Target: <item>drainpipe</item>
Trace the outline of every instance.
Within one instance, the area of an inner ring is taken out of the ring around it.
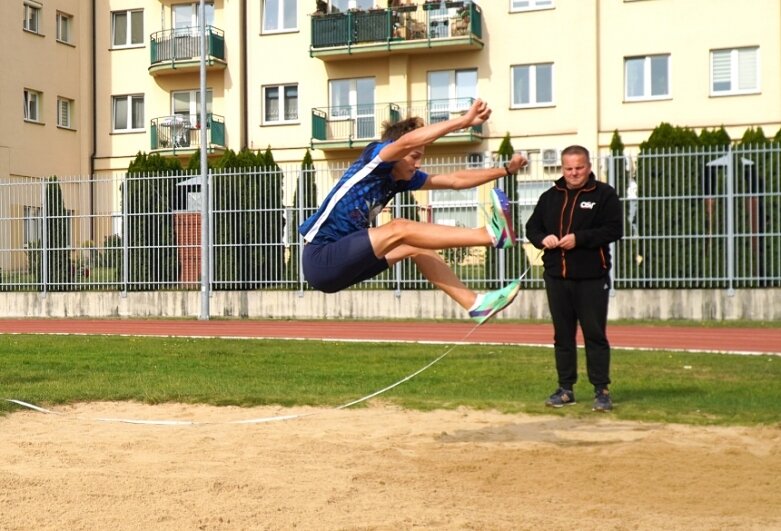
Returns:
[[[247,53],[248,49],[247,38],[247,12],[246,1],[241,1],[241,19],[240,23],[241,33],[241,65],[242,87],[241,100],[242,116],[241,135],[240,144],[242,149],[247,148],[249,135],[248,130],[248,112],[247,108],[248,94],[248,65]]]
[[[89,177],[90,181],[89,190],[89,209],[90,207],[89,226],[90,240],[95,242],[94,213],[94,195],[93,191],[94,181],[96,151],[97,137],[97,127],[96,110],[97,104],[96,87],[97,83],[96,62],[96,0],[92,0],[91,7],[91,71],[92,85],[91,90],[92,94],[91,103],[91,126],[92,130],[91,139],[91,149],[89,161]]]

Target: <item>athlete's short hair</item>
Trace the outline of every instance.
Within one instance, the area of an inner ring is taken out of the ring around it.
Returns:
[[[412,117],[396,122],[384,121],[382,125],[383,129],[381,139],[383,141],[391,140],[393,141],[397,140],[406,133],[422,127],[425,125],[423,119],[419,117]]]

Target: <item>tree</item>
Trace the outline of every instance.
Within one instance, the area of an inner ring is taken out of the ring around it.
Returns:
[[[640,271],[643,276],[655,279],[653,287],[667,287],[663,278],[685,278],[690,275],[689,269],[691,262],[686,256],[705,255],[718,250],[707,248],[709,240],[699,237],[692,246],[686,235],[708,229],[707,220],[708,201],[703,202],[697,196],[708,183],[706,166],[696,152],[700,146],[700,139],[693,130],[662,122],[651,134],[648,140],[640,144],[636,177],[640,198],[638,206],[638,228],[641,239],[642,267]],[[664,198],[667,211],[663,217],[654,209],[660,198]]]
[[[259,192],[258,180],[263,158],[246,149],[237,154],[231,150],[226,150],[215,163],[215,172],[212,179],[213,187],[213,201],[215,289],[230,290],[241,290],[258,289],[262,279],[258,262],[255,258],[260,240],[259,233]]]
[[[260,193],[260,240],[261,246],[258,257],[263,278],[268,281],[278,281],[283,278],[284,266],[284,245],[283,241],[285,225],[283,202],[283,186],[284,176],[280,167],[275,163],[270,145],[264,155],[264,165],[261,172]]]
[[[37,245],[31,255],[36,257],[31,260],[39,281],[47,291],[63,291],[68,290],[74,279],[73,263],[70,258],[69,229],[70,218],[65,207],[61,188],[57,176],[52,176],[47,181],[45,187],[44,223],[44,232],[42,240]]]
[[[737,276],[760,277],[760,286],[767,286],[769,278],[777,278],[781,272],[781,251],[779,247],[781,239],[771,235],[780,234],[781,224],[777,218],[767,213],[777,212],[781,206],[781,200],[774,194],[767,194],[767,187],[779,182],[778,155],[776,150],[771,149],[773,143],[765,135],[763,129],[749,127],[735,147],[735,153],[733,159],[733,169],[735,177],[734,187],[737,197],[735,201],[735,232],[739,237],[735,240],[736,255],[746,257],[736,262]]]
[[[298,227],[317,210],[316,170],[309,150],[307,149],[301,164],[301,170],[293,198],[293,211],[291,215],[291,225],[288,232],[288,240],[290,248],[287,270],[287,279],[299,281],[299,266],[301,257],[302,241],[298,232]]]
[[[127,213],[128,226],[126,231],[129,253],[129,290],[151,290],[176,284],[178,280],[179,266],[174,227],[173,212],[175,204],[175,182],[174,175],[183,171],[178,159],[172,157],[164,158],[157,154],[147,155],[139,152],[134,160],[130,163],[124,185],[127,186],[127,204],[122,207]]]

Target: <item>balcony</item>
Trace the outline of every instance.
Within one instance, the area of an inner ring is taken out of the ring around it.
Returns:
[[[429,124],[446,120],[464,113],[471,106],[472,98],[454,99],[414,101],[406,105],[390,103],[319,108],[312,108],[312,131],[311,144],[312,148],[327,150],[362,148],[372,142],[380,140],[383,121],[394,122],[409,116],[420,116]],[[473,126],[449,134],[437,140],[434,144],[474,144],[482,141],[482,126]]]
[[[153,76],[200,71],[201,43],[200,28],[196,27],[163,30],[153,33],[150,37],[150,49],[151,61],[148,71]],[[211,26],[206,26],[206,62],[207,70],[221,70],[226,68],[224,35],[223,31]]]
[[[188,155],[200,149],[202,130],[199,123],[200,115],[186,115],[178,114],[170,116],[159,117],[151,120],[151,141],[150,150],[157,153],[175,155]],[[226,147],[224,117],[209,113],[207,117],[206,129],[207,139],[207,147],[210,152],[224,151]]]
[[[466,1],[444,1],[404,5],[383,9],[376,9],[363,11],[353,10],[341,13],[313,14],[311,18],[311,35],[310,56],[329,61],[387,55],[395,52],[406,54],[479,50],[484,47],[482,36],[482,13],[479,5]]]

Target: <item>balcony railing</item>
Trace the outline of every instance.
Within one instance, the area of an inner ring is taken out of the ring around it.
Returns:
[[[150,37],[150,73],[156,73],[176,69],[194,69],[199,67],[201,52],[201,36],[199,27],[189,27],[164,30],[153,33]],[[225,68],[225,44],[223,30],[210,26],[206,26],[206,58],[208,66]]]
[[[178,114],[151,119],[151,136],[150,149],[154,151],[178,152],[191,152],[200,148],[203,129],[200,125],[200,115]],[[207,117],[206,127],[207,135],[207,145],[211,151],[226,149],[224,117],[209,113]]]
[[[312,108],[312,146],[322,149],[360,148],[380,139],[383,122],[388,121],[392,123],[410,116],[419,116],[429,123],[434,123],[446,120],[464,113],[473,102],[471,98],[412,101],[407,104],[387,103],[367,105],[359,105],[317,108]],[[439,139],[436,143],[474,143],[482,141],[482,125],[453,132]]]
[[[434,47],[441,47],[449,50],[482,49],[482,13],[479,6],[469,1],[440,1],[418,4],[410,4],[383,9],[357,10],[312,15],[310,55],[324,59],[330,58],[344,58],[354,54],[363,54],[403,50],[407,52],[422,51]]]

